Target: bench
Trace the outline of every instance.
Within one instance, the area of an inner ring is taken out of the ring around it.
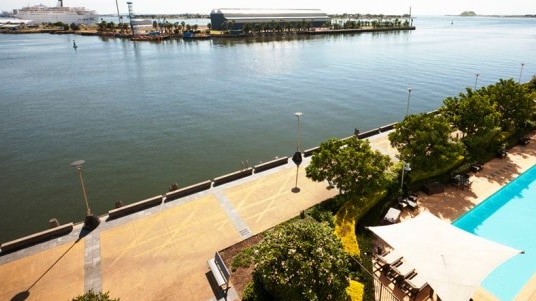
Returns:
[[[214,258],[212,258],[207,261],[210,269],[218,285],[221,289],[226,291],[229,287],[229,282],[230,274],[223,260],[218,252],[215,252]]]
[[[32,246],[64,235],[68,234],[73,231],[74,224],[72,222],[67,224],[62,225],[43,231],[27,236],[11,241],[4,243],[0,244],[1,253],[2,255]]]

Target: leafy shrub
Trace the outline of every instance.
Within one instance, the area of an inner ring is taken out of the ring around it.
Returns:
[[[253,262],[253,253],[254,247],[249,247],[244,249],[234,257],[232,262],[231,264],[231,268],[232,272],[236,272],[236,271],[239,267],[246,268],[250,267]]]
[[[257,247],[255,256],[256,266],[254,272],[254,280],[260,285],[276,300],[347,300],[347,295],[345,289],[349,285],[347,277],[349,272],[348,265],[348,258],[342,249],[341,243],[333,233],[332,229],[325,223],[319,223],[310,218],[298,221],[280,226],[271,231]]]
[[[363,300],[364,289],[364,285],[362,283],[352,280],[351,280],[349,285],[346,289],[347,294],[349,295],[351,301],[359,301]]]
[[[109,296],[109,292],[104,293],[100,292],[94,292],[94,291],[90,289],[89,291],[82,295],[76,297],[71,300],[74,301],[117,301],[121,300],[119,298],[115,299],[113,299]]]

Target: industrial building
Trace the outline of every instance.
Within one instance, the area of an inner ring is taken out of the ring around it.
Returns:
[[[320,27],[331,19],[326,14],[319,9],[239,9],[221,8],[212,10],[210,15],[212,28],[214,30],[243,30],[247,24],[252,28],[256,25],[269,24],[281,24],[298,26],[300,24],[307,24],[313,27]]]

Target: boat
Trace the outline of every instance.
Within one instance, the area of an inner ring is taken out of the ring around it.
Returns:
[[[156,32],[151,32],[147,34],[140,35],[136,35],[130,38],[131,41],[158,41],[170,39],[171,36],[169,35],[160,33],[161,32]]]
[[[185,32],[183,35],[183,39],[186,40],[201,40],[210,39],[211,37],[210,35],[201,33]]]
[[[63,0],[58,0],[56,7],[48,7],[42,4],[33,6],[24,7],[21,9],[15,9],[13,16],[18,19],[31,20],[35,23],[52,23],[61,22],[67,24],[95,24],[99,20],[96,11],[87,9],[83,7],[67,7],[63,6]]]

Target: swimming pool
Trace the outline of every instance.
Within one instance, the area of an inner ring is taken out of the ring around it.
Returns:
[[[513,300],[519,292],[536,271],[536,165],[535,165],[474,208],[455,221],[453,225],[474,234],[520,250],[524,250],[525,254],[515,256],[496,269],[482,282],[481,286],[503,301]]]

